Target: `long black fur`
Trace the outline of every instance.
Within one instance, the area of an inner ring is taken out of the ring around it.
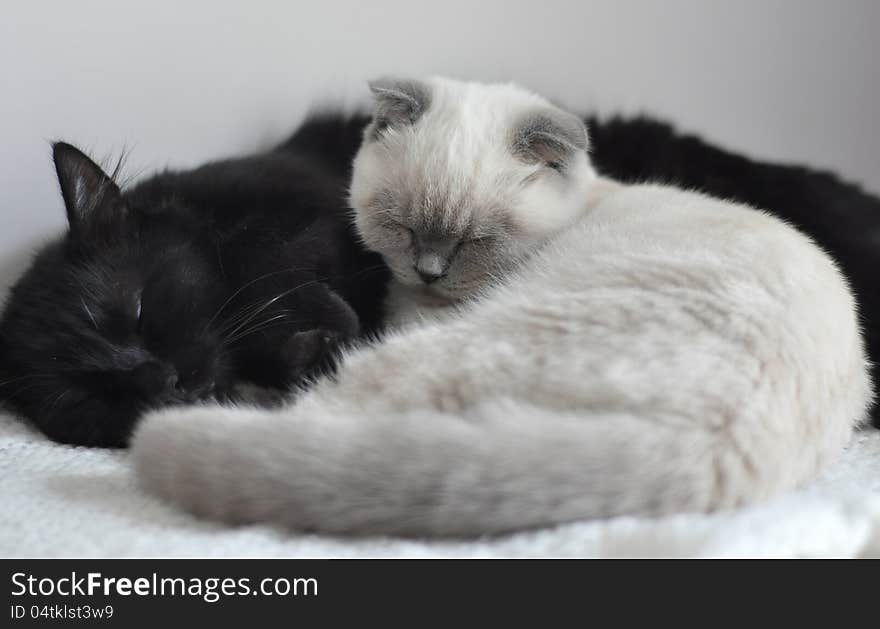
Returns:
[[[292,140],[266,154],[212,163],[191,171],[162,173],[123,193],[108,175],[74,147],[61,143],[54,145],[54,158],[68,215],[69,231],[38,253],[31,266],[12,289],[0,325],[0,400],[55,440],[76,445],[124,447],[138,417],[147,409],[211,398],[227,398],[240,381],[284,389],[301,384],[330,366],[338,343],[377,330],[388,273],[378,256],[361,248],[352,229],[345,200],[347,179],[344,171],[332,172],[311,149]]]

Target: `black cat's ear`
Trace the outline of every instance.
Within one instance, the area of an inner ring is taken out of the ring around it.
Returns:
[[[516,156],[529,163],[541,163],[561,171],[570,158],[578,152],[585,152],[588,147],[588,136],[584,122],[576,116],[555,107],[549,107],[531,113],[523,118],[515,128],[513,134],[513,151]]]
[[[414,124],[430,105],[431,97],[430,87],[424,83],[416,80],[407,79],[381,78],[370,82],[369,87],[373,94],[375,103],[374,122],[374,128],[377,133],[392,127],[397,127]]]
[[[110,176],[81,151],[73,146],[63,142],[58,142],[53,145],[53,157],[71,230],[75,233],[83,233],[100,223],[118,220],[124,208],[120,189]]]

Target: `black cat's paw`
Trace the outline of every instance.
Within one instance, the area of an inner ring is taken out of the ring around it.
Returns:
[[[290,375],[295,377],[304,375],[319,368],[331,359],[340,341],[340,335],[324,328],[315,328],[317,329],[298,332],[285,341],[281,349],[281,357],[288,369]]]
[[[322,328],[318,328],[310,330],[299,332],[288,338],[281,348],[281,356],[286,366],[291,379],[298,379],[310,374],[331,368],[340,346],[346,339],[348,335]]]

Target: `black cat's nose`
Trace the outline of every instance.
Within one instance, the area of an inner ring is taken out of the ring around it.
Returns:
[[[177,373],[173,366],[166,365],[160,362],[151,360],[143,363],[126,373],[126,386],[131,387],[148,396],[160,395],[174,389],[177,383]]]
[[[434,282],[443,277],[443,273],[426,272],[422,270],[416,269],[418,274],[423,283],[430,284]]]

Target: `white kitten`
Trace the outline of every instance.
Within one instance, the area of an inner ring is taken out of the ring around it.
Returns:
[[[838,455],[868,406],[871,390],[853,298],[835,264],[803,234],[759,211],[666,186],[619,186],[596,177],[588,161],[582,122],[535,95],[510,85],[483,85],[434,80],[375,82],[376,116],[356,160],[351,191],[359,231],[367,245],[382,254],[396,275],[392,315],[401,319],[451,306],[436,320],[402,328],[381,343],[350,352],[334,379],[323,380],[289,407],[276,411],[211,407],[163,410],[145,419],[134,440],[134,461],[147,488],[197,513],[233,522],[273,521],[303,530],[414,535],[480,535],[596,517],[712,510],[745,504],[802,482]]]

